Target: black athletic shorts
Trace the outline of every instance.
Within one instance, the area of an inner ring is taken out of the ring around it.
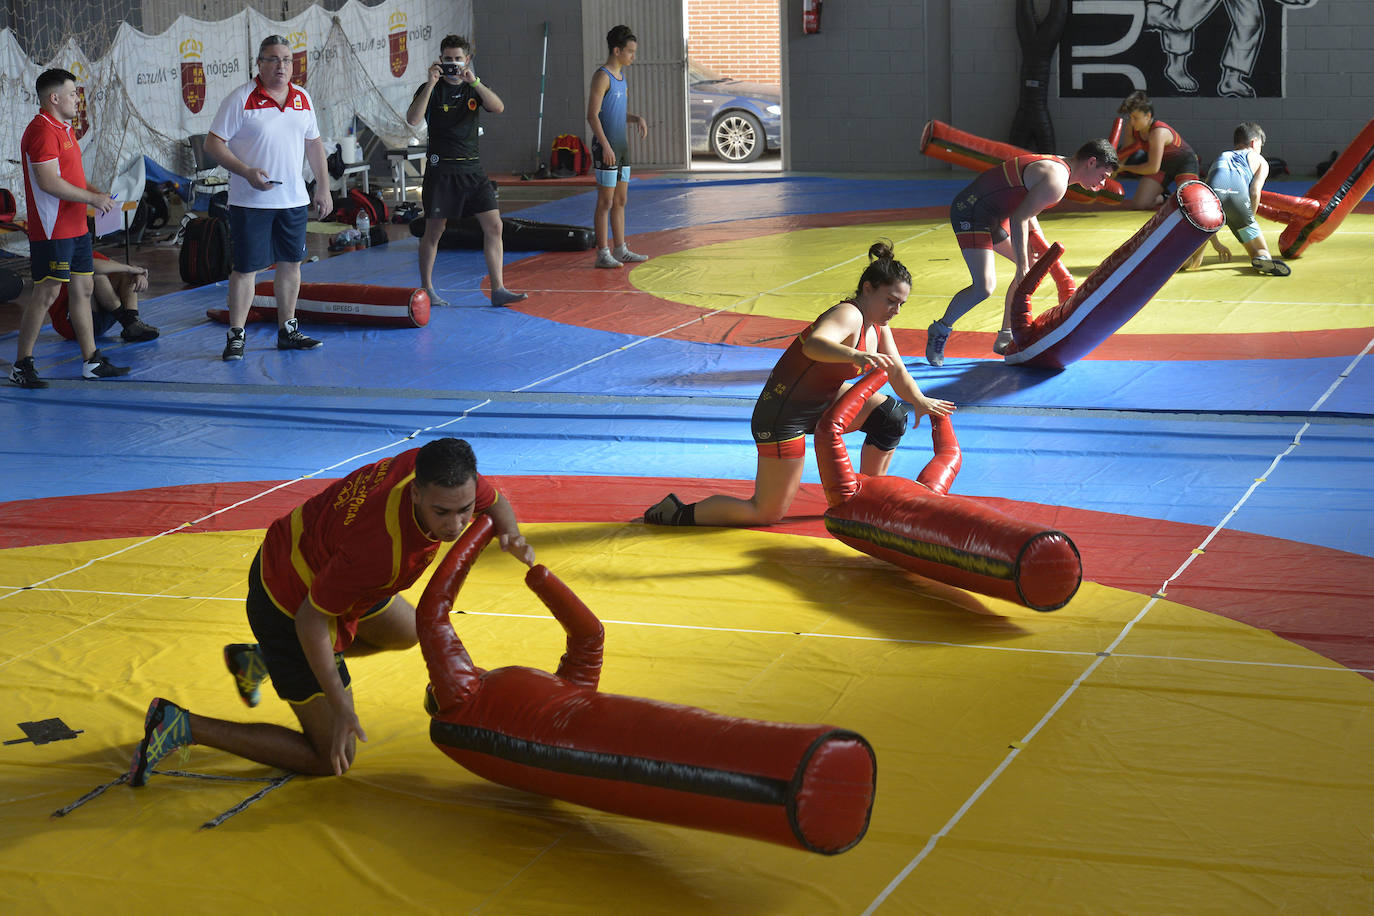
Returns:
[[[279,697],[291,704],[302,704],[324,693],[308,662],[296,632],[294,618],[289,616],[272,601],[262,583],[261,570],[261,553],[260,549],[250,566],[247,605],[248,620],[260,646],[273,686]],[[344,688],[350,687],[351,678],[342,654],[335,653],[335,660]],[[383,611],[390,603],[390,598],[369,610],[363,620]]]
[[[497,196],[488,177],[482,172],[463,171],[447,166],[442,161],[427,168],[422,188],[422,201],[423,213],[426,218],[445,219],[458,219],[498,209]]]

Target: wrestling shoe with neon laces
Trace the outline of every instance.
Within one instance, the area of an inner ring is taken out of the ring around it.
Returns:
[[[229,644],[224,647],[223,656],[228,670],[234,677],[237,690],[244,703],[249,707],[256,707],[260,701],[260,685],[268,676],[265,662],[258,644]]]
[[[183,756],[189,756],[189,745],[193,744],[188,711],[163,698],[155,698],[150,704],[145,719],[145,734],[132,759],[129,772],[129,784],[134,787],[144,786],[155,765],[174,750],[183,749]]]

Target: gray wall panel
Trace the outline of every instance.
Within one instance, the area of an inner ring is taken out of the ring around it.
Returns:
[[[636,60],[626,72],[629,83],[629,112],[644,116],[649,124],[649,135],[641,140],[635,131],[630,132],[630,161],[636,167],[684,169],[689,163],[687,132],[685,14],[682,0],[582,0],[582,19],[584,92],[589,89],[592,72],[606,59],[605,35],[614,26],[622,23],[630,27],[638,39]],[[590,128],[583,131],[584,140],[590,143]]]

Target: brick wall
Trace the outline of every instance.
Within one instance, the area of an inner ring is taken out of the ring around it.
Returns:
[[[733,78],[780,85],[779,20],[779,0],[687,0],[689,56],[695,61]]]

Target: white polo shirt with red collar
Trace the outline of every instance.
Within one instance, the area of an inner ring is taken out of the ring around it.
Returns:
[[[71,125],[45,111],[41,111],[30,123],[22,136],[20,146],[27,207],[27,234],[32,241],[56,240],[80,237],[88,232],[86,203],[63,200],[45,192],[39,187],[34,170],[34,164],[57,160],[61,179],[81,189],[87,188],[80,148]]]
[[[257,77],[229,94],[221,104],[209,131],[227,142],[230,151],[247,165],[261,169],[271,178],[283,182],[266,191],[257,190],[243,177],[230,173],[229,203],[238,206],[268,209],[283,209],[306,206],[310,203],[303,174],[305,142],[321,137],[310,94],[294,83],[289,83],[285,102],[280,106],[263,88]]]

